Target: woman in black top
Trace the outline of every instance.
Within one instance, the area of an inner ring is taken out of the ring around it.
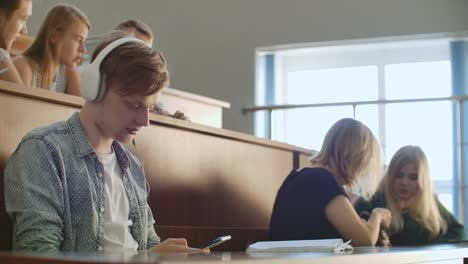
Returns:
[[[379,143],[372,133],[365,125],[358,121],[350,118],[338,120],[330,129],[325,137],[321,151],[311,159],[311,167],[291,172],[278,191],[270,223],[270,240],[293,240],[339,238],[351,239],[354,246],[374,246],[378,240],[380,225],[387,226],[391,220],[391,215],[389,210],[382,208],[377,208],[373,210],[367,223],[357,215],[346,193],[345,188],[351,189],[365,197],[370,197],[375,191],[382,171],[381,152]]]

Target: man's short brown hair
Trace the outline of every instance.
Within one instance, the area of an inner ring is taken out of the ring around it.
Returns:
[[[114,82],[120,84],[118,93],[124,96],[135,95],[151,95],[157,93],[169,85],[169,74],[167,70],[166,62],[162,53],[155,49],[148,46],[142,42],[126,42],[117,47],[109,53],[101,63],[100,68],[101,74],[104,74],[107,85]],[[97,46],[93,53],[92,62],[97,56],[108,44],[120,38],[128,37],[127,33],[120,31],[114,31],[103,36],[101,41]]]

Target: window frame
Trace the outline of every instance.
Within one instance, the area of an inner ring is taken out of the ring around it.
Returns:
[[[305,49],[277,51],[269,54],[274,54],[274,75],[272,78],[274,82],[273,86],[275,97],[273,101],[273,105],[281,105],[290,104],[287,99],[288,75],[289,71],[312,70],[362,66],[377,65],[378,95],[377,100],[385,100],[385,66],[389,64],[424,62],[450,60],[450,39],[446,38],[438,38],[427,40],[416,40],[394,41],[371,44],[355,43],[351,45],[340,44],[327,47],[323,46]],[[452,194],[454,202],[449,210],[454,212],[457,218],[460,218],[459,212],[456,208],[456,204],[455,200],[460,199],[460,192],[453,192],[455,187],[454,182],[456,175],[453,175],[452,180],[440,180],[434,181],[434,187],[438,194]],[[285,129],[278,133],[278,128],[283,124],[287,123],[288,117],[286,111],[273,111],[270,126],[272,139],[285,138]],[[385,104],[378,104],[378,120],[379,126],[378,131],[378,136],[381,141],[383,152],[387,153],[386,140],[386,117]],[[365,56],[361,55],[367,51],[370,52]],[[337,58],[342,59],[330,59],[330,57]],[[309,62],[314,60],[314,64]]]

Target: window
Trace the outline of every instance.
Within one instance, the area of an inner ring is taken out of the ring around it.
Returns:
[[[275,93],[273,104],[316,104],[349,102],[447,97],[451,95],[451,65],[449,59],[449,40],[426,40],[356,45],[338,45],[297,50],[277,51],[273,53],[275,65],[272,78],[274,87],[268,88]],[[367,125],[379,139],[382,145],[387,165],[395,151],[405,145],[419,145],[425,152],[429,161],[433,183],[441,201],[450,211],[454,211],[453,201],[459,197],[453,197],[453,117],[451,101],[439,101],[435,102],[416,102],[385,104],[367,104],[352,106],[348,105],[290,109],[272,111],[271,132],[272,139],[307,148],[319,150],[326,132],[333,123],[343,117],[354,117]]]

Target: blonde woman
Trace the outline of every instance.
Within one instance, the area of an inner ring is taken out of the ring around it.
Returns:
[[[386,172],[379,191],[375,195],[369,202],[361,200],[356,203],[355,207],[358,212],[371,210],[375,207],[387,207],[391,212],[393,217],[389,229],[390,240],[393,245],[419,245],[423,244],[447,242],[451,240],[461,240],[465,238],[464,229],[462,225],[456,220],[438,200],[433,191],[428,162],[423,150],[417,146],[404,146],[398,150],[392,158]]]
[[[24,84],[34,87],[77,95],[79,95],[79,82],[77,68],[78,64],[81,60],[84,53],[86,53],[85,43],[90,27],[90,22],[84,13],[76,7],[68,4],[60,4],[55,6],[50,10],[41,26],[36,38],[30,47],[24,52],[23,56],[15,60],[15,65],[19,72]],[[60,78],[56,75],[61,70]],[[65,82],[63,75],[68,75]]]
[[[378,240],[380,225],[386,226],[390,223],[391,215],[389,210],[381,208],[374,209],[368,221],[363,221],[355,211],[344,188],[348,188],[368,197],[372,196],[377,187],[382,168],[380,145],[370,130],[362,123],[354,119],[346,118],[338,121],[330,128],[325,137],[322,148],[318,154],[312,158],[310,167],[291,172],[278,191],[270,223],[270,240],[291,240],[341,238],[347,240],[351,239],[354,246],[374,246]]]

